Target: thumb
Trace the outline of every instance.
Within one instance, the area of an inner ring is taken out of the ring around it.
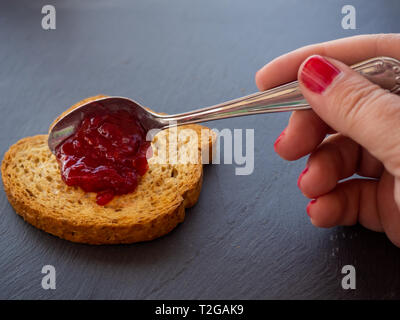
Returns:
[[[336,60],[315,55],[308,58],[300,67],[298,77],[303,95],[320,118],[337,131],[351,138],[368,150],[371,154],[384,163],[386,169],[396,177],[400,177],[400,97],[385,90],[374,84],[344,64]]]

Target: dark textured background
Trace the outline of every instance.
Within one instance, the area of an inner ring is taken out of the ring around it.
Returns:
[[[24,222],[10,207],[1,185],[0,196],[0,298],[61,298],[66,299],[91,298],[133,299],[182,298],[223,299],[400,298],[400,252],[381,234],[371,232],[359,227],[316,229],[310,223],[305,211],[307,201],[296,187],[297,176],[303,168],[305,159],[288,164],[273,153],[273,142],[285,126],[289,114],[275,114],[232,119],[210,123],[215,128],[255,128],[255,172],[249,176],[234,176],[234,165],[217,165],[206,168],[203,189],[198,205],[187,211],[186,221],[168,235],[152,242],[120,246],[93,246],[73,244],[42,232]],[[253,74],[266,62],[281,54],[307,44],[363,33],[399,32],[400,1],[350,1],[357,9],[357,30],[350,31],[341,29],[341,8],[347,1],[291,0],[257,1],[231,0],[53,1],[4,1],[0,2],[0,155],[20,138],[45,132],[50,122],[67,107],[83,98],[100,93],[131,97],[156,110],[172,113],[209,105],[256,91]],[[41,30],[41,7],[50,3],[57,8],[57,28],[54,32]],[[341,288],[341,267],[347,264],[355,265],[357,272],[357,290],[346,291]],[[57,273],[57,289],[45,291],[41,287],[41,267],[47,264],[55,265]]]

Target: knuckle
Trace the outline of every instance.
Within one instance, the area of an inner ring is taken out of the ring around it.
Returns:
[[[340,118],[347,123],[351,125],[355,125],[360,121],[369,116],[369,109],[372,107],[383,104],[379,107],[384,107],[385,104],[380,101],[384,99],[386,93],[384,90],[380,89],[379,86],[361,82],[359,83],[353,83],[350,81],[343,81],[340,88],[337,91],[332,100],[333,105],[339,113]]]
[[[386,169],[395,176],[400,177],[400,149],[398,141],[400,141],[400,139],[392,139],[392,141],[388,142],[388,146],[384,156],[386,156],[384,160],[385,166]]]
[[[400,34],[396,33],[392,33],[388,34],[377,34],[375,38],[375,45],[376,51],[381,50],[391,52],[391,51],[396,52],[397,50],[395,49],[400,49]],[[395,50],[390,50],[390,49],[394,49]]]
[[[343,124],[340,129],[342,134],[346,136],[352,136],[357,132],[358,142],[365,147],[368,147],[370,152],[384,162],[387,170],[393,174],[400,174],[400,133],[395,130],[400,120],[400,106],[398,97],[385,91],[378,86],[362,81],[355,83],[349,81],[343,81],[332,96],[331,103],[332,110],[336,110],[338,120]],[[388,130],[393,132],[390,139],[386,138]]]

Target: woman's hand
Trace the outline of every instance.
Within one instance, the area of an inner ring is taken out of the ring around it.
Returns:
[[[303,194],[312,200],[306,208],[313,224],[320,227],[332,227],[338,225],[352,225],[358,222],[371,230],[385,232],[392,242],[400,248],[400,96],[388,92],[373,84],[346,66],[375,56],[389,56],[400,60],[400,34],[360,36],[333,41],[305,47],[275,59],[256,73],[256,83],[261,91],[295,79],[297,74],[303,94],[314,110],[304,111],[297,111],[292,114],[287,127],[275,142],[275,150],[283,159],[296,160],[310,153],[306,168],[299,177],[298,185]],[[340,181],[352,176],[354,173],[369,178]]]

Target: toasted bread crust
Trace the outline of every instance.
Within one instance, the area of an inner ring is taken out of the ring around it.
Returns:
[[[159,164],[149,161],[150,169],[142,178],[137,190],[130,194],[117,196],[107,206],[102,207],[95,204],[95,194],[83,192],[80,188],[67,186],[62,182],[56,159],[47,146],[47,135],[38,135],[21,139],[7,151],[1,165],[2,178],[5,192],[10,203],[18,214],[23,217],[25,221],[42,230],[64,239],[75,242],[91,244],[114,244],[131,243],[152,240],[168,233],[184,220],[185,214],[185,209],[193,205],[197,202],[201,190],[203,173],[202,164]],[[200,139],[198,145],[189,148],[208,148],[215,139],[215,135],[211,135],[209,140],[205,142]],[[197,132],[208,128],[198,125],[185,126]],[[172,177],[171,170],[179,173],[177,178]]]
[[[36,227],[51,234],[73,242],[97,245],[102,244],[124,244],[152,240],[168,233],[174,229],[180,222],[183,222],[185,215],[185,207],[183,202],[167,211],[159,215],[154,219],[145,223],[139,223],[133,222],[129,225],[113,224],[107,224],[92,222],[83,223],[74,219],[62,218],[55,212],[50,212],[48,208],[31,206],[24,201],[24,198],[13,192],[12,186],[7,179],[3,179],[5,192],[10,203],[18,214],[26,221]],[[6,173],[2,166],[2,176]]]

